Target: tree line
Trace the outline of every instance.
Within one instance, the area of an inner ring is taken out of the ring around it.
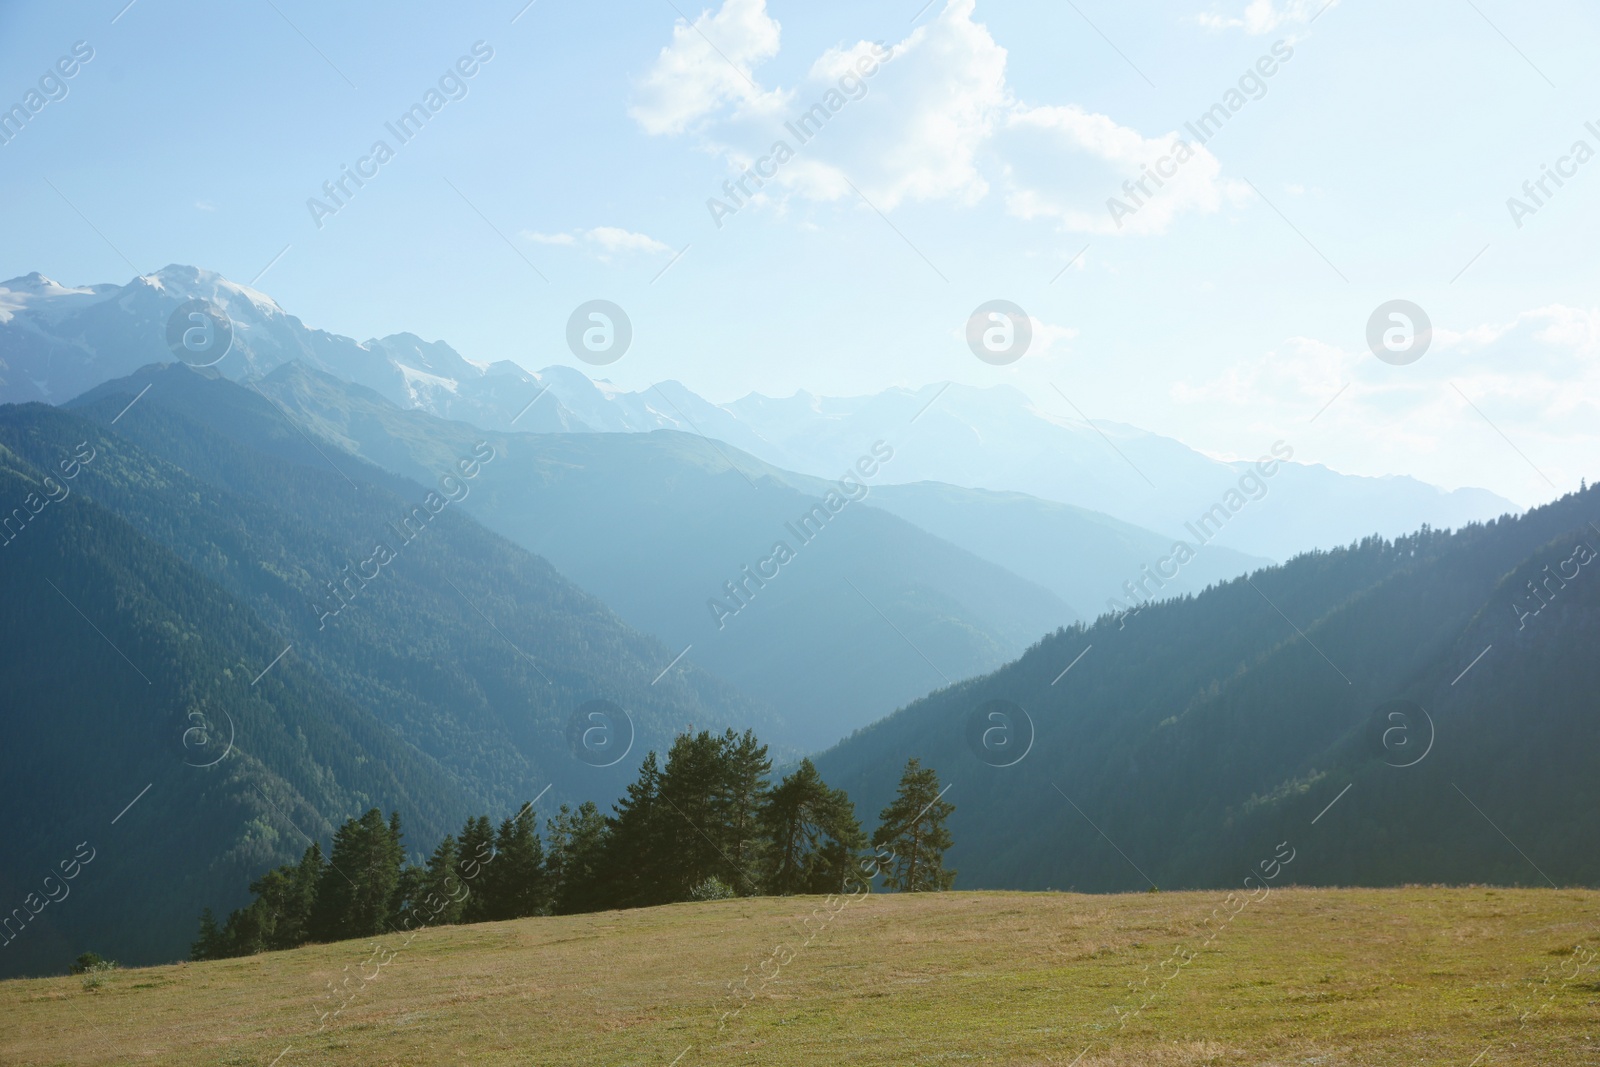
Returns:
[[[298,861],[270,871],[249,886],[254,899],[219,924],[209,907],[202,915],[191,959],[215,959],[441,924],[480,922],[742,896],[840,893],[860,870],[874,873],[887,889],[912,892],[948,890],[957,874],[942,864],[952,840],[945,823],[955,806],[943,800],[935,771],[909,759],[896,793],[869,839],[846,792],[827,786],[808,758],[773,788],[767,746],[730,729],[719,736],[707,731],[677,736],[662,766],[653,750],[608,816],[589,801],[574,809],[563,804],[540,836],[531,802],[494,827],[487,815],[470,817],[458,835],[446,835],[422,865],[407,864],[398,812],[385,820],[377,807],[344,823],[335,834],[329,856],[314,842]]]

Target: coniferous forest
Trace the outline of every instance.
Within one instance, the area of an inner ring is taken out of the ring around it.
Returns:
[[[532,801],[494,826],[487,814],[467,819],[458,834],[446,835],[420,863],[408,863],[400,817],[374,808],[338,827],[328,856],[314,841],[298,861],[272,869],[249,885],[254,899],[219,923],[210,908],[203,911],[191,959],[217,959],[428,927],[760,895],[865,893],[880,879],[886,889],[911,892],[949,890],[957,874],[942,864],[952,840],[945,823],[955,806],[942,800],[936,772],[908,760],[896,795],[868,842],[848,795],[825,784],[808,758],[774,786],[768,749],[748,730],[741,735],[730,729],[719,736],[707,731],[677,736],[662,765],[653,750],[609,816],[591,802],[559,808],[540,834]]]

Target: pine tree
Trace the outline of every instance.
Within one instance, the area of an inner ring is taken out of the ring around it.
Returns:
[[[589,902],[592,909],[636,907],[666,902],[660,865],[662,855],[663,805],[660,799],[661,777],[655,752],[651,750],[644,760],[637,780],[626,787],[626,796],[612,807],[614,814],[607,817],[607,830],[597,866],[594,893]]]
[[[351,819],[337,830],[328,866],[319,879],[312,922],[312,935],[319,940],[336,940],[377,935],[390,927],[393,902],[400,878],[403,857],[397,813],[386,825],[378,808],[372,808],[359,819]]]
[[[777,895],[841,892],[866,841],[847,793],[826,786],[810,760],[805,758],[794,773],[786,777],[767,799],[761,813],[761,826],[768,850],[763,888]]]
[[[292,868],[282,868],[286,873],[292,870],[281,899],[271,949],[284,949],[297,947],[309,939],[319,883],[326,867],[320,844],[313,842],[303,854],[300,863]]]
[[[921,768],[919,759],[913,758],[908,761],[895,798],[880,814],[880,825],[872,836],[872,844],[892,850],[884,876],[887,887],[906,892],[942,891],[951,888],[957,871],[942,869],[943,853],[953,842],[944,822],[954,810],[954,805],[942,800],[935,770]]]
[[[434,925],[446,925],[460,922],[468,892],[461,880],[458,871],[460,856],[457,840],[453,835],[446,835],[431,855],[418,879],[415,895],[408,912],[406,925],[412,929]]]
[[[727,858],[736,880],[729,883],[742,895],[751,895],[761,890],[755,874],[759,868],[765,848],[762,832],[762,811],[766,801],[772,762],[767,753],[767,746],[759,744],[751,730],[738,737],[730,728],[723,737],[722,748],[726,810],[724,814]]]
[[[466,923],[485,921],[488,913],[485,877],[493,859],[493,831],[487,815],[467,819],[461,834],[456,873],[467,894],[462,910],[460,921]]]
[[[695,734],[678,735],[671,747],[660,779],[660,828],[654,843],[657,847],[651,866],[659,902],[688,900],[693,887],[713,876],[732,886],[737,876],[727,857],[725,828],[729,814],[723,743],[707,730]]]
[[[586,801],[575,811],[563,804],[554,820],[547,820],[548,847],[546,853],[546,869],[553,913],[568,914],[589,910],[596,892],[595,877],[605,840],[606,822],[594,803]]]
[[[515,816],[503,820],[496,837],[493,863],[485,873],[485,919],[496,920],[521,918],[544,913],[549,905],[542,846],[536,830],[537,818],[529,802]]]
[[[235,955],[216,921],[211,909],[207,906],[202,912],[198,937],[191,946],[189,958],[193,961],[216,960]]]

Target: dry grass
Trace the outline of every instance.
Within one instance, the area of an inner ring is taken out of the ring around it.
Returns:
[[[809,942],[800,924],[821,898],[743,900],[424,931],[379,969],[366,942],[348,942],[238,960],[114,972],[93,990],[74,976],[0,983],[0,1064],[268,1065],[341,1064],[640,1064],[687,1067],[715,1064],[985,1064],[1172,1067],[1208,1064],[1406,1065],[1589,1064],[1600,1062],[1600,983],[1591,949],[1600,949],[1600,892],[1409,888],[1397,890],[1283,890],[1245,908],[1206,948],[1199,924],[1225,895],[1194,893],[1102,897],[1060,894],[974,893],[868,898],[845,908]],[[743,1003],[728,987],[749,973],[753,992],[778,945],[788,963],[719,1031],[718,1020]],[[364,969],[374,977],[320,1033],[318,1014],[338,1006],[327,985]],[[1180,968],[1171,953],[1180,943],[1197,956]]]

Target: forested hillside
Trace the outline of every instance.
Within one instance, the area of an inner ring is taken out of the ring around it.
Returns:
[[[880,801],[876,770],[884,761],[916,754],[943,767],[958,805],[952,861],[968,886],[1105,890],[1235,884],[1286,841],[1298,850],[1293,879],[1322,884],[1390,884],[1413,881],[1593,884],[1600,881],[1600,856],[1585,846],[1600,834],[1600,659],[1593,652],[1600,635],[1599,491],[1590,488],[1517,518],[1313,553],[1189,597],[1053,633],[1000,672],[929,695],[817,758],[818,769],[868,805]]]
[[[945,681],[985,673],[1020,654],[1039,635],[1078,617],[1064,601],[1043,586],[881,509],[866,506],[896,461],[896,441],[863,441],[854,465],[830,482],[782,471],[720,442],[672,430],[645,434],[483,434],[505,457],[462,506],[495,531],[543,556],[641,630],[657,635],[677,652],[693,644],[686,658],[775,704],[802,745],[819,749]],[[376,395],[298,364],[288,364],[258,384],[311,429],[388,468],[416,478],[481,433],[472,427],[395,407]]]
[[[37,406],[1,414],[6,442],[0,449],[0,498],[29,514],[37,501],[49,501],[23,525],[8,524],[0,569],[0,597],[13,608],[0,616],[0,653],[11,714],[0,753],[0,813],[6,826],[6,862],[0,865],[0,904],[7,919],[0,974],[55,972],[90,944],[130,961],[170,960],[186,941],[196,909],[212,899],[239,899],[244,881],[332,828],[328,818],[379,801],[405,809],[423,830],[442,828],[469,799],[453,777],[296,658],[261,673],[281,650],[277,634],[245,604],[83,493],[89,470],[112,466],[119,443],[88,424]],[[80,862],[70,883],[45,881],[75,855]],[[78,467],[75,478],[64,477],[62,461]]]
[[[154,388],[142,398],[110,392],[73,413],[36,404],[0,409],[6,515],[4,591],[12,604],[0,653],[20,716],[1,751],[0,811],[8,825],[60,827],[33,835],[0,884],[22,906],[35,870],[45,872],[87,837],[151,782],[152,790],[118,825],[118,834],[145,824],[153,837],[100,853],[73,886],[91,900],[100,885],[141,921],[114,923],[117,906],[49,905],[28,935],[5,943],[3,973],[60,966],[86,938],[126,962],[173,958],[188,943],[199,906],[240,903],[248,880],[371,805],[401,811],[407,828],[430,843],[474,809],[511,806],[547,791],[544,804],[614,798],[642,750],[661,747],[688,725],[751,727],[780,734],[772,713],[686,663],[666,671],[674,653],[636,632],[538,558],[483,530],[454,503],[494,464],[489,452],[466,453],[427,488],[308,443],[263,396],[217,381],[212,411],[237,432],[230,438],[189,419]],[[600,724],[582,713],[593,700],[627,712]]]

